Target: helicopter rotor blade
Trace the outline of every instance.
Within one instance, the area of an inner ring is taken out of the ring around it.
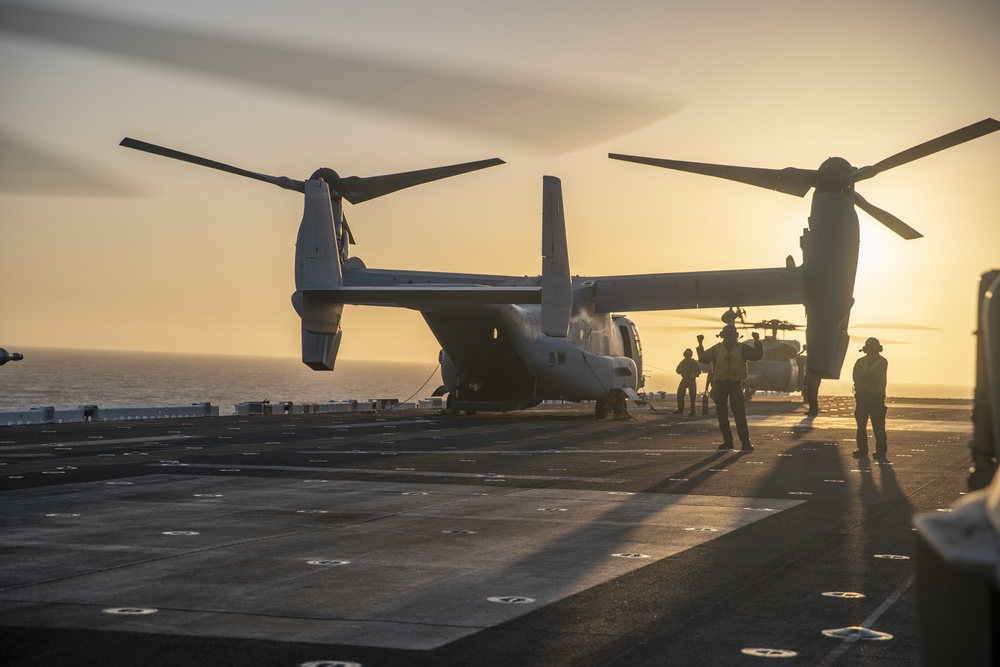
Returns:
[[[877,338],[881,344],[900,345],[907,345],[912,343],[910,341],[894,340],[882,338]],[[867,337],[855,335],[850,335],[849,337],[852,344],[863,344],[867,341]]]
[[[701,331],[705,329],[705,327],[691,324],[693,325],[644,325],[642,328],[643,331],[681,331],[690,332]]]
[[[656,317],[661,317],[696,320],[706,322],[711,322],[719,326],[723,325],[721,318],[716,316],[696,314],[678,314],[674,312],[667,311],[668,312],[651,312],[647,314]]]
[[[739,325],[736,326],[739,328],[772,329],[791,331],[804,329],[803,325],[794,324],[787,321],[769,320],[765,320]]]
[[[367,177],[352,176],[341,178],[331,185],[338,193],[353,205],[407,188],[445,178],[505,163],[502,159],[493,158],[484,160],[387,175]]]
[[[864,211],[903,238],[907,240],[912,240],[923,237],[923,235],[893,215],[867,202],[859,193],[855,192],[854,195],[856,205]]]
[[[887,158],[873,165],[860,168],[851,174],[847,179],[847,183],[853,183],[870,178],[882,172],[988,134],[1000,129],[1000,122],[992,118],[988,118],[981,121],[910,148]]]
[[[119,143],[122,146],[210,168],[272,184],[285,189],[305,193],[305,186],[303,181],[281,176],[274,176],[250,171],[197,156],[126,137]]]
[[[857,324],[853,323],[849,326],[853,329],[863,328],[878,329],[917,330],[932,331],[936,331],[940,330],[939,328],[905,323],[893,323],[871,323]]]
[[[648,96],[596,94],[594,90],[528,84],[495,76],[464,75],[406,62],[381,61],[341,52],[299,48],[264,43],[205,30],[181,30],[165,26],[109,18],[97,13],[12,5],[0,2],[0,31],[72,46],[280,90],[449,127],[457,127],[560,152],[576,149],[649,125],[676,111],[682,104]]]
[[[71,197],[139,197],[142,190],[138,185],[106,172],[95,165],[88,165],[48,150],[33,140],[10,133],[4,129],[0,129],[0,194],[19,196]]]
[[[802,197],[814,186],[818,174],[817,170],[800,169],[791,167],[780,169],[755,168],[683,161],[609,153],[609,158],[720,178],[739,182],[791,195]]]
[[[355,204],[417,185],[505,163],[500,158],[483,160],[447,166],[386,175],[367,177],[330,177],[328,184],[332,191]],[[305,193],[305,182],[283,176],[274,176],[247,170],[216,161],[127,137],[120,142],[122,146],[273,184],[286,189]]]

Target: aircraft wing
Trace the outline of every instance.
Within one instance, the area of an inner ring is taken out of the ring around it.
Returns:
[[[594,287],[595,311],[601,313],[658,310],[665,310],[764,305],[802,304],[805,296],[802,266],[782,268],[614,276],[586,278]]]
[[[351,286],[302,290],[314,298],[324,302],[354,305],[370,305],[403,307],[425,310],[436,306],[457,305],[528,304],[539,304],[541,300],[540,288],[535,286],[445,285],[439,284],[403,284],[392,286]]]
[[[529,277],[402,270],[369,269],[355,258],[351,258],[345,267],[342,286],[299,286],[298,291],[316,301],[333,304],[364,305],[408,308],[425,313],[460,314],[469,318],[492,317],[491,306],[505,304],[540,304],[541,290],[538,277]]]
[[[596,312],[602,313],[763,305],[800,304],[804,301],[803,267],[586,277],[573,278],[573,288],[590,287]],[[302,288],[315,299],[330,303],[402,307],[424,311],[508,304],[540,304],[541,289],[538,277],[524,277],[371,269],[358,267],[344,270],[344,287]]]

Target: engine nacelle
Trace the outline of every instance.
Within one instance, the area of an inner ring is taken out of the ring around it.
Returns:
[[[342,332],[340,325],[344,304],[334,304],[323,302],[309,296],[308,292],[296,291],[292,297],[293,306],[302,320],[302,362],[314,370],[333,371],[341,340]]]
[[[329,188],[325,181],[318,179],[305,181],[305,200],[303,218],[297,235],[295,266],[295,282],[297,290],[292,297],[292,303],[302,322],[302,362],[314,370],[333,370],[341,339],[341,323],[343,304],[326,302],[310,295],[309,291],[341,286],[343,282],[338,230],[343,231],[341,199],[331,200]]]
[[[858,218],[854,208],[853,194],[817,192],[814,196],[809,225],[801,240],[805,273],[805,306],[807,318],[806,341],[808,352],[808,370],[821,378],[839,378],[849,344],[848,325],[852,306],[859,248]]]

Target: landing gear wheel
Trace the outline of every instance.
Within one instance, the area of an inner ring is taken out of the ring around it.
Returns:
[[[606,419],[608,415],[608,406],[606,400],[602,399],[596,401],[595,409],[596,419]]]
[[[615,419],[622,419],[628,417],[629,415],[627,407],[627,398],[623,391],[614,390],[609,400],[611,404],[611,410]]]

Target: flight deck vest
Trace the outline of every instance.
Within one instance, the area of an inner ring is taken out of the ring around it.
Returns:
[[[742,345],[737,341],[730,350],[726,350],[724,343],[719,343],[715,346],[717,351],[713,368],[713,380],[745,380],[748,376],[748,364],[742,357]]]
[[[856,361],[853,375],[855,392],[869,392],[881,394],[886,394],[887,361],[885,357],[878,356],[873,360],[865,356]]]

